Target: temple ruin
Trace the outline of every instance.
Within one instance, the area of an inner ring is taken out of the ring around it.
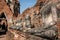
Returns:
[[[56,11],[55,5],[54,2],[51,0],[37,0],[36,4],[32,7],[28,8],[25,10],[24,11],[21,15],[20,12],[20,4],[19,0],[0,0],[0,40],[43,40],[41,37],[32,35],[28,35],[31,33],[26,33],[26,30],[30,30],[35,28],[36,29],[37,29],[43,26],[44,22],[45,24],[45,25],[49,26],[47,25],[52,19],[51,15],[52,16],[53,16],[54,19],[53,20],[58,22],[56,22],[57,24],[56,23],[58,30],[58,38],[60,38],[60,16],[59,12],[60,14],[59,10],[60,11],[59,7],[60,9],[60,4],[58,3],[56,3],[57,7],[57,12]],[[55,8],[50,9],[49,8],[49,6],[50,8],[52,4],[50,3],[53,3],[54,5],[53,7]],[[51,18],[51,19],[50,21],[49,18]],[[45,8],[47,7],[47,9]],[[46,10],[48,9],[50,10]],[[57,14],[55,13],[59,13]],[[35,35],[37,35],[36,33]],[[59,2],[60,2],[60,1],[59,0]],[[53,9],[54,9],[54,10],[53,11]],[[53,13],[54,13],[54,14],[53,15]],[[57,15],[58,15],[58,16],[57,17]],[[47,21],[46,22],[46,20],[47,20]],[[55,24],[54,23],[54,25],[55,25]],[[33,31],[34,31],[34,30],[33,29]],[[32,32],[32,34],[33,34],[33,33]]]

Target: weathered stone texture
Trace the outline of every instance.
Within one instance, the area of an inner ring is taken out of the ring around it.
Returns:
[[[29,35],[28,33],[24,34],[26,33],[20,31],[22,31],[29,30],[27,29],[34,28],[40,28],[42,25],[43,19],[42,21],[42,16],[40,12],[41,8],[46,5],[49,1],[47,0],[37,0],[37,3],[32,7],[26,9],[21,15],[19,14],[20,12],[19,13],[20,9],[19,11],[20,7],[19,0],[9,0],[11,1],[5,0],[7,1],[3,0],[0,0],[0,16],[3,12],[5,14],[6,18],[5,18],[7,21],[8,27],[7,25],[8,29],[7,27],[8,30],[5,36],[4,34],[4,38],[1,38],[1,40],[5,40],[3,39],[7,40],[43,40],[43,38],[37,36]],[[13,29],[16,27],[18,30],[17,31],[15,30],[12,30],[8,28],[10,27],[13,26]],[[60,26],[59,24],[60,24],[58,19],[58,24],[56,25]],[[27,19],[26,18],[27,15],[29,15]],[[22,29],[20,30],[20,28],[24,28]],[[59,32],[60,29],[57,30],[59,31],[58,34],[60,31]],[[2,24],[4,23],[3,21]],[[52,0],[50,0],[50,1],[51,1]],[[43,11],[42,10],[42,12],[43,12]],[[48,17],[47,16],[47,18],[48,18]],[[4,19],[4,21],[5,21],[5,20]],[[6,23],[5,22],[5,24],[6,24]],[[27,26],[26,27],[26,25],[27,25]],[[27,27],[28,26],[30,27]],[[60,34],[59,33],[59,35],[60,35]],[[46,40],[46,39],[45,38],[45,40]]]

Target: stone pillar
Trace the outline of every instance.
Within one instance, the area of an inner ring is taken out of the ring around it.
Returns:
[[[14,14],[17,15],[20,13],[20,5],[19,0],[15,0],[14,9]]]

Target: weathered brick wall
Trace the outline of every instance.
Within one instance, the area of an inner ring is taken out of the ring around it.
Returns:
[[[58,36],[60,39],[60,20],[59,18],[57,22],[58,30]]]

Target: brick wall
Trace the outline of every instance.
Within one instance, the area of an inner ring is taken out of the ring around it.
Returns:
[[[58,36],[60,39],[60,20],[59,18],[57,22],[58,30]]]

